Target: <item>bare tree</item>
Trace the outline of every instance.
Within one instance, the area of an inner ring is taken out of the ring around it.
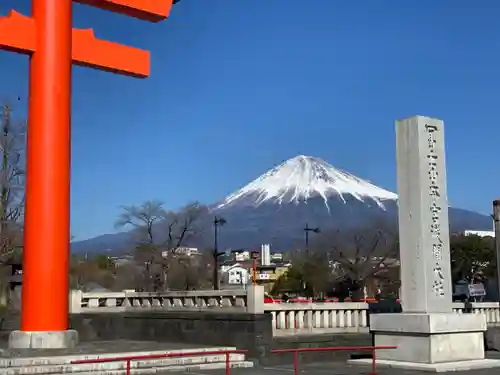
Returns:
[[[162,286],[164,290],[168,284],[167,278],[170,267],[181,259],[180,265],[184,270],[186,274],[186,279],[185,288],[189,288],[193,285],[197,283],[198,277],[193,276],[193,265],[182,261],[183,256],[177,253],[178,249],[184,246],[197,237],[201,235],[202,230],[200,218],[208,212],[207,207],[197,202],[193,202],[185,206],[180,210],[176,212],[170,212],[165,216],[165,220],[161,225],[165,227],[166,237],[161,246],[162,250],[161,264],[162,268]]]
[[[116,267],[116,274],[114,282],[112,288],[113,291],[122,291],[128,289],[138,289],[140,290],[144,288],[144,286],[149,285],[149,280],[143,280],[146,274],[141,266],[133,262],[128,262],[130,263],[123,264]]]
[[[178,254],[174,257],[172,257],[169,263],[169,286],[171,289],[182,290],[189,290],[210,287],[212,283],[210,270],[207,266],[209,262],[214,262],[208,251],[205,253],[187,256]]]
[[[0,254],[4,255],[18,249],[22,243],[22,225],[21,221],[24,213],[24,191],[25,169],[24,170],[26,138],[25,125],[23,122],[17,122],[13,119],[11,106],[4,104],[1,108],[0,118],[2,129],[0,136],[0,150],[1,154],[0,173]]]
[[[23,238],[22,222],[24,211],[25,150],[26,146],[26,123],[14,120],[12,106],[3,103],[0,107],[0,122],[1,126],[0,139],[0,151],[1,155],[0,170],[0,291],[0,305],[8,304],[9,296],[9,281],[11,274],[11,268],[7,263],[13,259],[20,259]]]
[[[153,231],[155,225],[166,218],[167,213],[163,207],[163,202],[156,200],[147,201],[139,206],[132,205],[130,206],[122,206],[122,212],[115,223],[115,228],[120,229],[118,228],[132,229],[142,242],[145,242],[150,244],[154,244],[155,238]]]
[[[123,211],[116,223],[117,227],[133,229],[138,236],[138,241],[135,248],[136,260],[144,265],[144,274],[142,278],[145,285],[140,286],[144,289],[157,290],[167,288],[167,276],[170,265],[176,257],[176,251],[188,242],[200,234],[201,228],[199,224],[200,218],[208,211],[206,207],[196,202],[187,205],[177,212],[164,210],[162,202],[158,201],[148,201],[139,206],[129,206],[123,207]]]
[[[388,272],[389,268],[399,267],[399,243],[397,235],[386,226],[382,226],[378,228],[367,228],[363,230],[347,231],[342,232],[338,230],[325,233],[320,240],[318,245],[324,249],[327,253],[331,264],[334,270],[337,280],[346,280],[353,285],[353,296],[358,299],[362,294],[366,285],[370,282],[375,282],[388,284],[390,283],[399,282],[399,280],[393,280],[394,273]]]

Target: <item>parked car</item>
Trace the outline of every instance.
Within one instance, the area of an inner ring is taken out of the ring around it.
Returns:
[[[282,301],[283,300],[273,298],[273,297],[266,293],[265,292],[264,299],[264,303],[266,304],[277,303],[281,303]]]

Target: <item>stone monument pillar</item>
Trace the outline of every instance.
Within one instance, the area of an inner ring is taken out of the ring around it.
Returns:
[[[447,194],[443,121],[417,116],[396,121],[396,138],[398,201],[401,273],[401,296],[403,311],[409,314],[452,313],[452,292],[450,262],[448,209]]]
[[[396,121],[397,157],[397,169],[401,274],[401,297],[403,313],[389,314],[375,314],[370,316],[370,330],[375,336],[375,346],[398,346],[394,349],[377,351],[377,364],[394,367],[411,368],[432,371],[445,371],[500,366],[500,361],[485,360],[483,335],[486,330],[486,321],[483,315],[469,314],[458,314],[453,312],[449,241],[448,211],[443,121],[421,116]]]

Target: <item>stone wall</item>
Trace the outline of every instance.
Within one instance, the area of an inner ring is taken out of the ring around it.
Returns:
[[[4,347],[8,341],[9,335],[11,331],[18,330],[20,327],[20,314],[16,313],[10,313],[0,314],[0,345],[5,343]]]
[[[137,313],[84,314],[76,314],[70,317],[70,327],[79,331],[80,341],[111,340],[119,339],[152,341],[221,346],[234,346],[240,349],[249,350],[249,357],[260,358],[268,351],[272,341],[272,334],[271,315],[265,314],[198,312],[151,312]]]
[[[355,346],[371,344],[371,335],[365,334],[305,335],[273,338],[271,319],[271,314],[249,314],[245,313],[235,314],[208,312],[149,312],[137,313],[84,314],[76,314],[71,316],[71,327],[79,332],[80,341],[113,340],[130,340],[185,343],[190,345],[211,346],[234,346],[240,349],[248,350],[248,358],[256,360],[263,364],[290,363],[291,354],[271,354],[270,350],[286,348],[304,348],[338,346]],[[302,361],[330,360],[334,358],[345,359],[349,356],[348,352],[301,353]]]

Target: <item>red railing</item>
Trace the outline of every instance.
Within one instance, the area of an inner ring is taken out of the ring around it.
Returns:
[[[230,375],[231,363],[230,354],[243,354],[247,352],[247,350],[220,350],[216,351],[205,351],[183,352],[147,355],[127,356],[120,357],[102,358],[79,360],[72,361],[71,364],[95,364],[99,363],[122,362],[126,362],[126,375],[130,375],[131,369],[131,362],[137,360],[150,360],[168,358],[188,357],[195,356],[221,355],[225,355],[225,374]]]
[[[372,371],[369,375],[376,375],[376,350],[383,349],[397,349],[397,346],[346,346],[344,347],[330,347],[308,348],[298,348],[280,349],[272,350],[271,353],[293,353],[294,374],[299,375],[299,354],[303,352],[313,352],[336,351],[349,351],[353,352],[360,351],[372,351]]]

